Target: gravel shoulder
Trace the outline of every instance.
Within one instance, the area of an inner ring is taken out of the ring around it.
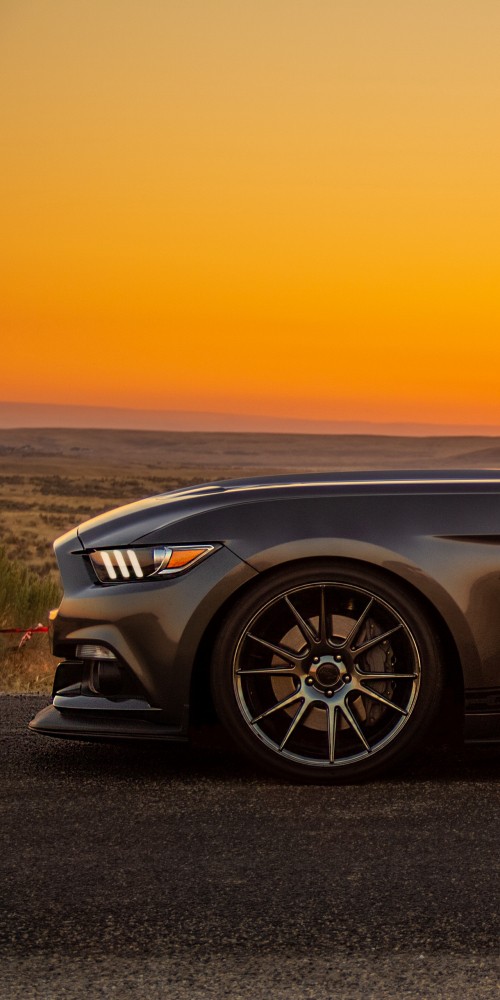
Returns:
[[[498,831],[500,818],[500,748],[426,753],[399,775],[372,784],[335,788],[293,786],[262,778],[216,733],[202,736],[191,746],[83,744],[44,739],[26,731],[26,723],[48,699],[31,696],[4,696],[0,698],[0,723],[2,819],[0,942],[0,994],[1,998],[166,997],[178,1000],[229,996],[235,1000],[312,998],[491,997],[500,996]]]

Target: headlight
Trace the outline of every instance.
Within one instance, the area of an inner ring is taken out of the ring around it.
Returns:
[[[195,565],[215,550],[215,545],[204,545],[193,547],[175,545],[171,547],[164,546],[105,549],[95,550],[88,555],[98,580],[103,583],[143,580],[161,578],[181,572]]]

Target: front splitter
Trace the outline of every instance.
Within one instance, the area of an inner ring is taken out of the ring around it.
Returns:
[[[124,716],[119,717],[116,711],[107,715],[102,711],[94,713],[86,711],[80,712],[76,710],[62,711],[49,704],[33,718],[28,726],[31,731],[41,735],[80,740],[165,740],[187,742],[187,736],[181,730],[142,718],[128,718]]]

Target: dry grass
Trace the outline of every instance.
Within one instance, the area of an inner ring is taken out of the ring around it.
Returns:
[[[60,585],[49,573],[40,575],[32,571],[27,564],[11,558],[4,550],[0,549],[0,629],[16,627],[27,629],[47,620],[48,610],[60,602]],[[46,634],[35,634],[23,641],[23,633],[1,633],[0,638],[0,691],[48,691],[53,664]]]
[[[54,672],[57,661],[51,656],[47,635],[34,635],[20,650],[16,643],[1,644],[0,650],[0,693],[33,693],[50,694],[52,687]]]

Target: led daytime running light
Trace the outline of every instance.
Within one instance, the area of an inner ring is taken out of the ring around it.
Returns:
[[[214,551],[214,545],[203,545],[198,547],[182,546],[156,546],[152,548],[121,548],[96,550],[89,555],[94,572],[101,583],[118,583],[156,578],[178,573],[192,566]]]

